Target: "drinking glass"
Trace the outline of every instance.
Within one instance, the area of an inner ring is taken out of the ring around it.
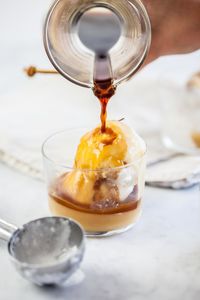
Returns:
[[[161,96],[163,113],[162,124],[162,138],[164,143],[166,147],[171,149],[177,152],[188,154],[200,155],[200,100],[200,90],[188,88],[187,86],[176,85],[169,82],[161,86]]]
[[[136,72],[143,62],[148,53],[151,40],[151,28],[149,18],[144,6],[140,0],[80,0],[76,1],[72,0],[57,0],[51,7],[47,16],[44,28],[44,45],[48,56],[51,62],[60,74],[74,83],[89,88],[93,87],[93,77],[94,65],[96,58],[104,59],[104,57],[109,58],[111,66],[113,83],[116,85],[130,78]]]
[[[122,232],[133,226],[140,215],[141,211],[141,204],[143,196],[144,184],[145,162],[146,153],[142,153],[131,163],[120,167],[99,169],[94,170],[86,169],[78,169],[73,167],[76,150],[81,138],[88,128],[76,128],[59,132],[50,136],[43,144],[42,150],[47,183],[49,203],[50,209],[53,215],[64,216],[72,218],[79,222],[84,228],[89,236],[95,236],[110,235],[116,233]]]

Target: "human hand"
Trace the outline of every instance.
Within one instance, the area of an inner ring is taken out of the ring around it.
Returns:
[[[152,42],[149,54],[145,62],[147,64],[152,61],[161,56],[173,54],[179,54],[192,52],[200,48],[200,0],[142,0],[149,14],[152,26]]]

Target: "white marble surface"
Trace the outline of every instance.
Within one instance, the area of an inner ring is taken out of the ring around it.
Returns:
[[[100,300],[138,300],[142,299],[163,300],[198,300],[200,296],[200,193],[197,187],[189,190],[176,191],[146,188],[144,203],[144,211],[140,221],[132,230],[122,235],[103,239],[91,239],[87,241],[86,254],[78,278],[84,278],[78,285],[73,285],[59,289],[44,289],[36,287],[30,284],[16,274],[6,254],[6,249],[4,244],[0,241],[0,300],[7,300],[25,299],[34,300],[56,299],[85,300],[91,299]],[[39,66],[50,66],[42,47],[41,32],[42,18],[51,0],[20,0],[18,1],[1,1],[0,20],[1,31],[0,40],[1,49],[0,60],[0,106],[1,104],[1,95],[26,84],[27,80],[21,72],[21,67],[34,63]],[[31,219],[49,214],[46,193],[44,184],[16,172],[0,164],[0,216],[19,225]],[[194,71],[198,70],[200,66],[197,54],[184,57],[178,57],[162,59],[146,69],[141,76],[160,78],[170,77],[179,80],[185,79]]]
[[[27,282],[16,274],[9,260],[4,243],[0,242],[0,264],[1,268],[0,285],[0,299],[4,300],[27,299],[31,300],[60,299],[76,299],[86,300],[90,299],[101,300],[130,300],[134,299],[138,300],[149,299],[155,300],[160,299],[165,300],[198,300],[200,296],[200,191],[196,188],[180,191],[162,190],[151,188],[146,188],[142,217],[132,230],[124,234],[104,239],[88,239],[85,256],[80,271],[73,280],[83,279],[76,286],[71,281],[71,286],[60,288],[39,288]],[[1,201],[0,210],[0,216],[19,225],[31,219],[49,214],[44,184],[17,173],[0,164],[0,197]]]

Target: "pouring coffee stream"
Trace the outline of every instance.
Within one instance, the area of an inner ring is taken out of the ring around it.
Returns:
[[[101,131],[103,134],[106,130],[107,105],[111,97],[114,95],[116,88],[113,83],[112,72],[110,61],[110,59],[108,55],[104,55],[100,54],[102,55],[96,55],[95,59],[94,68],[94,84],[93,91],[95,96],[99,99],[101,106]]]
[[[112,75],[109,57],[107,56],[102,55],[98,55],[95,60],[94,81],[93,92],[95,96],[99,99],[101,106],[101,129],[102,133],[105,132],[106,127],[107,105],[110,99],[115,93],[116,87],[113,83]],[[34,74],[59,74],[58,72],[54,70],[38,69],[34,66],[31,66],[23,70],[26,72],[27,76],[32,77],[36,75]],[[102,77],[102,72],[104,75],[104,77]]]
[[[116,88],[118,84],[130,78],[139,68],[143,62],[148,52],[150,46],[151,36],[150,22],[146,11],[140,0],[123,0],[119,1],[107,0],[100,0],[97,2],[92,0],[82,1],[75,3],[70,0],[63,1],[59,0],[54,3],[50,9],[45,22],[44,31],[44,44],[48,57],[57,71],[63,76],[74,83],[82,86],[91,88],[101,104],[101,132],[106,133],[106,114],[107,105],[110,99],[115,93]],[[29,76],[33,76],[37,73],[56,73],[56,71],[37,70],[34,66],[25,70]]]
[[[99,99],[101,106],[101,117],[100,115],[101,123],[101,130],[103,134],[106,130],[107,105],[110,99],[115,93],[116,87],[113,83],[112,75],[112,71],[110,61],[109,55],[106,55],[102,54],[100,55],[96,55],[95,57],[94,70],[94,85],[92,89],[95,96]],[[56,71],[52,70],[48,70],[38,69],[34,66],[30,66],[29,68],[24,69],[24,70],[29,77],[33,77],[36,73],[45,74],[60,74]]]
[[[107,106],[108,103],[110,99],[115,93],[116,87],[113,83],[112,74],[109,57],[107,56],[101,55],[97,55],[95,59],[94,81],[93,92],[95,96],[99,99],[101,106],[101,117],[100,115],[101,123],[101,129],[102,133],[105,132],[106,128]],[[33,66],[28,67],[30,68],[25,68],[24,71],[26,72],[27,76],[32,77],[37,73],[42,74],[59,74],[58,72],[54,70],[50,70],[38,69]]]
[[[78,35],[80,39],[84,46],[91,50],[94,54],[93,84],[93,91],[95,96],[99,99],[101,106],[101,131],[103,134],[106,130],[107,105],[111,97],[114,95],[116,87],[113,83],[113,77],[112,66],[109,52],[112,47],[116,44],[120,37],[121,33],[121,25],[118,16],[111,11],[106,8],[102,7],[100,8],[98,7],[89,9],[83,14],[81,16],[78,23]]]
[[[101,131],[103,134],[106,130],[107,105],[110,99],[115,93],[116,87],[113,82],[113,78],[111,61],[110,59],[109,50],[116,44],[120,37],[121,33],[121,27],[119,18],[111,11],[106,8],[93,8],[88,10],[79,18],[78,25],[78,35],[80,40],[83,45],[94,53],[93,87],[92,88],[95,96],[99,99],[101,106]],[[37,73],[44,73],[54,74],[58,72],[38,69],[32,66],[24,70],[28,76],[32,77]]]

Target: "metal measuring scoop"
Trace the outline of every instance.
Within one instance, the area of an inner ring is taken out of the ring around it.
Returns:
[[[19,228],[0,219],[0,238],[8,242],[8,251],[12,262],[19,273],[25,278],[38,285],[53,285],[60,284],[66,281],[74,271],[78,268],[83,257],[85,240],[82,228],[75,222],[69,219],[62,217],[47,217],[32,221]]]

